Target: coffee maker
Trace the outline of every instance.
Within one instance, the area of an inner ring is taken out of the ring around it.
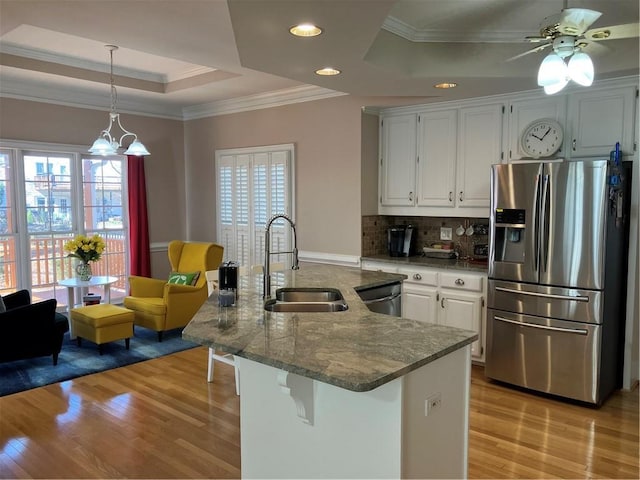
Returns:
[[[238,273],[239,265],[235,262],[229,261],[221,264],[218,270],[219,290],[230,290],[237,294],[238,280]]]
[[[410,256],[412,252],[412,244],[414,240],[414,228],[410,225],[399,225],[390,227],[387,231],[388,242],[388,252],[390,256],[395,257]]]

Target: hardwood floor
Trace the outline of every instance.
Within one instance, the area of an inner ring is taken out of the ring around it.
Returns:
[[[235,394],[232,367],[218,363],[214,384],[206,383],[207,349],[197,348],[161,358],[0,398],[0,478],[236,478],[240,476],[239,398]],[[480,367],[474,367],[472,375],[469,452],[469,478],[639,478],[639,392],[616,392],[599,410],[545,398],[487,382]]]

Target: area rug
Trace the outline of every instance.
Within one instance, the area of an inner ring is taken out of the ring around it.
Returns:
[[[0,363],[0,396],[2,396],[107,370],[139,362],[196,347],[197,345],[182,339],[180,329],[164,332],[162,342],[158,342],[157,332],[143,328],[136,328],[134,336],[130,342],[130,349],[126,350],[124,340],[103,345],[103,355],[99,354],[97,345],[83,339],[82,346],[78,347],[75,340],[70,340],[68,332],[65,335],[57,366],[53,365],[52,356],[4,363]]]

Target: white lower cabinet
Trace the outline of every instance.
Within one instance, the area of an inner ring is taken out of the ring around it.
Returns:
[[[442,289],[439,293],[439,304],[438,323],[445,325],[478,332],[480,335],[481,329],[483,295],[475,293],[464,293]],[[482,337],[472,344],[471,352],[473,357],[483,357],[483,350],[481,344]]]
[[[402,303],[402,316],[410,319],[432,323],[439,323],[436,321],[438,314],[439,305],[438,301],[439,297],[436,280],[438,274],[432,271],[434,279],[433,284],[423,284],[410,279],[403,282]],[[413,274],[422,277],[422,275],[415,273]]]
[[[410,265],[398,266],[383,262],[362,261],[362,269],[405,274],[408,278],[403,282],[402,303],[402,316],[414,320],[459,328],[477,332],[480,338],[470,346],[473,360],[477,362],[484,362],[484,356],[486,313],[485,303],[487,283],[487,277],[484,273],[460,270],[442,269]]]

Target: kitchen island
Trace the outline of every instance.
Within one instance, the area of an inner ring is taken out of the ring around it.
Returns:
[[[259,274],[242,277],[236,307],[219,307],[216,294],[211,295],[182,333],[185,339],[232,354],[240,370],[240,400],[242,475],[246,478],[297,478],[466,477],[470,357],[469,346],[478,336],[472,332],[369,312],[355,289],[402,281],[403,275],[324,265],[303,265],[300,270],[274,273],[274,291],[279,287],[329,287],[339,289],[348,305],[347,311],[290,313],[264,311],[262,295],[262,278]]]

